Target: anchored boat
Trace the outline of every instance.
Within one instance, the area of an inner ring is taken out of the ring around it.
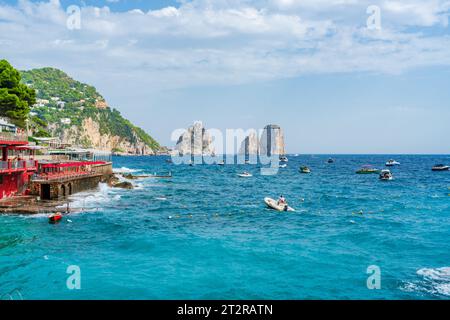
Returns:
[[[380,174],[379,179],[383,181],[390,181],[394,179],[394,178],[390,170],[382,170]]]
[[[376,174],[380,173],[380,170],[374,168],[370,165],[365,165],[367,166],[364,166],[355,173],[360,174]]]
[[[387,162],[386,161],[386,166],[391,167],[395,166],[400,165],[400,163],[392,159],[390,160]]]
[[[247,178],[254,176],[248,172],[244,172],[237,175],[240,177],[245,178]]]
[[[306,166],[302,166],[302,168],[301,166],[299,170],[300,172],[301,173],[306,174],[310,174],[311,172],[310,168],[309,168]]]
[[[450,167],[442,164],[437,164],[439,165],[435,165],[432,169],[432,171],[446,171],[450,170]]]

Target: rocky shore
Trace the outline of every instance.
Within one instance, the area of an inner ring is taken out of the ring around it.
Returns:
[[[70,198],[51,201],[45,200],[40,200],[39,197],[33,196],[17,196],[0,201],[0,214],[21,214],[25,215],[42,214],[50,214],[59,212],[62,213],[69,213],[82,212],[84,208],[72,208]],[[148,177],[149,176],[134,176],[130,174],[114,174],[102,182],[113,188],[119,188],[127,190],[133,190],[134,186],[131,181]],[[128,180],[130,181],[125,181],[122,179]],[[124,179],[119,178],[119,176],[123,178]]]

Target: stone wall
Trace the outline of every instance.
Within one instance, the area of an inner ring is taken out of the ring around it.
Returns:
[[[40,196],[42,200],[52,200],[61,199],[76,193],[97,188],[99,183],[106,180],[112,176],[113,172],[112,167],[112,163],[108,163],[103,165],[98,165],[92,166],[92,174],[87,176],[80,176],[70,179],[62,181],[58,181],[32,182],[30,186],[31,195]]]

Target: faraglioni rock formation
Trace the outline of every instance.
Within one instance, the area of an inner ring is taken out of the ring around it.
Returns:
[[[179,138],[177,143],[175,147],[175,153],[181,156],[187,155],[200,156],[214,156],[215,154],[212,137],[204,127],[201,121],[196,121],[194,125],[188,128]]]
[[[284,135],[283,131],[279,125],[275,125],[271,124],[264,127],[264,128],[258,140],[257,133],[253,131],[243,140],[240,150],[240,154],[249,155],[256,155],[256,154],[269,156],[274,155],[285,155],[285,146]]]
[[[242,142],[239,152],[239,154],[248,156],[251,155],[255,155],[259,154],[259,145],[258,134],[256,130],[251,130],[251,131]]]

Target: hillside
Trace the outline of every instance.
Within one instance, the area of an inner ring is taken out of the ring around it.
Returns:
[[[133,154],[153,154],[161,149],[159,144],[143,130],[135,126],[121,115],[118,110],[110,108],[101,94],[92,86],[74,80],[61,70],[50,68],[44,68],[21,72],[22,82],[31,88],[36,89],[36,104],[32,107],[30,112],[31,126],[35,136],[57,136],[64,142],[87,148],[96,148],[115,152]]]

